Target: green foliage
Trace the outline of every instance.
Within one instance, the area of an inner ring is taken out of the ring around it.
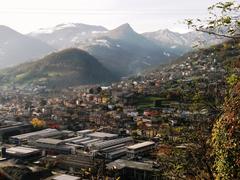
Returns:
[[[215,4],[208,8],[209,12],[208,18],[204,20],[198,19],[195,20],[191,19],[186,19],[186,24],[192,29],[221,37],[233,39],[235,41],[230,41],[221,45],[214,46],[212,50],[219,55],[218,59],[225,63],[225,69],[230,73],[232,73],[226,80],[231,89],[224,105],[224,110],[220,118],[216,121],[212,130],[212,134],[209,143],[212,150],[212,157],[214,160],[214,165],[211,169],[214,171],[215,179],[223,180],[234,179],[240,179],[240,115],[240,79],[235,70],[240,67],[239,64],[239,57],[238,55],[239,49],[240,31],[239,33],[240,25],[239,15],[240,13],[240,4],[233,1],[229,1],[225,2],[220,2]],[[193,98],[193,102],[198,105],[204,99],[197,93]]]
[[[228,100],[226,100],[224,112],[220,118],[216,122],[213,128],[210,143],[212,147],[212,153],[215,160],[214,164],[216,179],[239,179],[240,177],[240,134],[239,135],[240,129],[240,83],[238,82],[234,88]]]
[[[213,5],[208,8],[209,14],[208,19],[203,20],[199,19],[193,20],[195,19],[189,19],[185,20],[185,22],[188,26],[188,27],[198,31],[200,31],[215,35],[229,38],[234,39],[239,39],[240,37],[239,31],[240,25],[239,15],[240,11],[240,4],[236,2],[232,1],[228,1],[226,2],[220,2]]]
[[[227,78],[227,83],[231,86],[229,87],[233,87],[240,79],[240,77],[235,74],[233,74],[228,77]]]
[[[156,96],[143,96],[136,98],[135,106],[136,105],[138,110],[141,111],[142,111],[147,108],[151,108],[154,107],[154,102],[157,100],[164,100],[166,99]]]

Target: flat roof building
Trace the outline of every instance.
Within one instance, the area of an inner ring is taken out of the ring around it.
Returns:
[[[29,157],[35,155],[39,155],[41,154],[41,150],[34,148],[19,146],[15,146],[17,147],[13,147],[6,149],[6,152],[7,156],[16,157],[22,158]]]
[[[32,125],[26,124],[20,124],[18,125],[14,125],[5,127],[1,127],[0,130],[0,139],[7,138],[9,138],[9,134],[14,135],[20,134],[22,133],[26,133],[32,131],[33,127]]]
[[[57,162],[57,167],[63,170],[65,170],[69,171],[70,167],[74,172],[78,172],[82,170],[83,169],[88,169],[90,168],[94,171],[92,172],[97,172],[98,168],[99,168],[101,163],[103,163],[103,160],[91,157],[93,156],[87,153],[79,153],[76,155],[64,155],[52,156],[46,157],[42,159],[45,162],[53,163]]]
[[[23,142],[27,141],[31,139],[37,139],[41,138],[54,137],[62,134],[61,132],[56,129],[55,129],[47,128],[49,129],[45,129],[38,131],[22,134],[14,136],[12,136],[11,135],[10,140],[12,143],[21,144]]]
[[[70,154],[74,154],[75,152],[76,147],[66,144],[62,140],[50,138],[41,138],[35,141],[32,141],[31,144],[32,145],[35,147],[42,149],[48,152],[55,153]]]
[[[82,138],[72,141],[71,142],[75,144],[81,144],[81,142],[83,142],[91,140],[91,138],[87,137],[86,138]]]
[[[118,159],[106,165],[108,171],[110,171],[114,170],[114,172],[118,171],[119,174],[121,179],[125,179],[127,176],[127,179],[132,180],[138,179],[139,180],[158,180],[162,179],[160,174],[158,172],[161,170],[153,168],[153,165],[149,163],[145,163],[141,162]],[[156,175],[158,174],[159,176]]]
[[[87,134],[89,134],[95,131],[91,129],[85,129],[87,130],[83,130],[77,131],[77,133],[79,136],[83,136]]]
[[[56,175],[52,177],[45,179],[48,180],[79,180],[82,178],[75,176],[64,174],[60,174],[62,175]]]
[[[96,132],[92,133],[85,135],[92,138],[96,138],[105,140],[114,139],[118,137],[118,135],[116,134],[107,133],[103,132]]]
[[[137,156],[141,156],[145,155],[151,151],[152,151],[155,145],[155,143],[151,141],[146,141],[144,142],[135,144],[127,147],[127,154],[128,158],[133,159],[137,157]]]
[[[58,145],[63,144],[63,141],[58,139],[48,138],[41,138],[35,141],[38,143],[40,143],[50,145],[56,145],[54,146]]]
[[[126,148],[124,147],[120,147],[122,148],[117,149],[112,152],[106,153],[106,158],[113,160],[121,157],[125,155],[126,155]]]
[[[150,141],[146,141],[144,142],[135,144],[127,147],[129,150],[137,150],[145,147],[154,145],[155,143]]]
[[[127,152],[126,146],[127,146],[133,143],[133,138],[131,137],[127,137],[125,138],[119,138],[111,140],[104,141],[102,142],[97,142],[90,144],[89,144],[88,148],[89,148],[91,152],[97,152],[105,156],[105,158],[110,159],[112,160],[120,157],[126,155],[126,150]]]
[[[81,136],[75,136],[77,137],[67,138],[69,139],[65,139],[62,141],[66,143],[70,142],[74,142],[82,139],[85,139]],[[90,139],[89,137],[88,139]]]
[[[111,140],[101,142],[93,143],[90,148],[90,149],[95,150],[101,150],[106,148],[115,146],[116,145],[121,144],[130,145],[128,144],[133,142],[133,138],[131,137],[127,137],[125,138],[119,138]]]

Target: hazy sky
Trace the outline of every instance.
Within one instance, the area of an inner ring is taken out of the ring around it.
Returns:
[[[154,31],[159,29],[168,28],[175,31],[186,31],[185,26],[180,23],[186,18],[204,17],[207,11],[207,7],[212,4],[221,1],[219,0],[0,0],[0,24],[7,25],[20,32],[27,33],[42,27],[50,27],[57,24],[70,22],[91,24],[98,25],[102,25],[110,29],[114,28],[119,25],[127,22],[130,23],[137,32]]]

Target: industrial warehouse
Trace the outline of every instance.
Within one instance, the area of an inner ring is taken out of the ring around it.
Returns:
[[[24,160],[26,162],[54,166],[55,169],[64,170],[71,170],[75,174],[83,169],[90,170],[93,174],[102,171],[106,171],[102,168],[107,167],[106,172],[111,172],[114,163],[124,162],[125,166],[119,169],[119,173],[134,172],[135,177],[142,177],[142,179],[146,179],[146,177],[153,177],[149,175],[156,170],[153,168],[148,168],[153,166],[153,164],[145,162],[138,163],[135,159],[144,158],[147,160],[147,155],[151,152],[154,147],[155,143],[151,141],[135,142],[131,136],[119,136],[118,134],[96,131],[89,129],[74,132],[70,131],[48,128],[35,131],[24,133],[17,135],[10,136],[8,140],[9,143],[1,148],[2,159],[0,163],[5,163],[12,159],[20,161]],[[123,169],[128,169],[128,171],[123,171]],[[131,164],[131,166],[127,166],[127,164]],[[114,169],[115,172],[118,169]]]

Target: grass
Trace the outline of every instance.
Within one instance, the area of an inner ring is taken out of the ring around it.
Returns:
[[[161,97],[155,96],[144,96],[137,98],[135,105],[137,106],[138,111],[143,112],[144,109],[154,107],[154,102],[157,100],[164,100],[166,99]]]

